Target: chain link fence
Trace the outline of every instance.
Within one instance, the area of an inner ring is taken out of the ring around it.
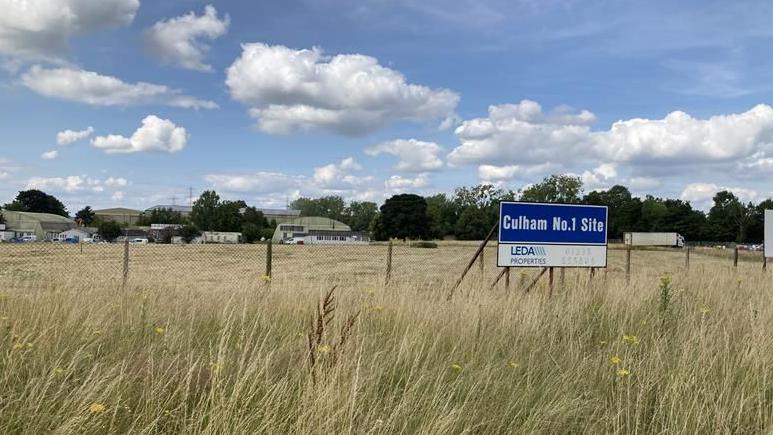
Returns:
[[[228,286],[260,286],[275,282],[303,285],[324,284],[346,284],[360,286],[395,285],[450,286],[459,278],[477,250],[479,242],[440,242],[437,248],[419,248],[407,243],[395,242],[391,247],[387,244],[349,245],[194,244],[188,245],[140,244],[71,244],[49,243],[0,244],[0,287],[9,288],[31,282],[88,286],[105,284],[151,286],[189,286],[218,288]],[[686,250],[662,250],[653,251],[633,250],[630,267],[634,273],[677,273],[688,266]],[[761,253],[742,251],[737,261],[731,251],[717,251],[706,248],[692,248],[691,264],[695,267],[759,268],[762,263]],[[496,267],[496,242],[492,241],[472,266],[465,280],[466,285],[491,285],[502,270]],[[626,276],[626,251],[619,246],[609,246],[609,266],[603,275]],[[538,269],[513,269],[510,278],[514,286],[524,284],[529,276],[536,275]],[[571,279],[589,274],[581,269],[569,269],[558,273]]]

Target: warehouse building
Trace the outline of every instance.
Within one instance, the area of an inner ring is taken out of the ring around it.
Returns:
[[[300,214],[300,210],[282,209],[257,208],[258,211],[262,212],[267,221],[271,222],[272,220],[278,224],[299,218]],[[180,213],[183,217],[190,217],[192,210],[192,206],[176,205],[156,205],[147,209],[146,213],[155,210],[169,210]],[[239,210],[243,213],[244,209]]]
[[[278,225],[272,238],[273,243],[304,244],[360,244],[370,242],[367,233],[357,232],[353,232],[349,226],[339,221],[323,217],[300,217]]]
[[[60,233],[77,227],[76,223],[70,218],[52,214],[2,210],[6,227],[3,233],[8,233],[13,232],[15,238],[20,239],[24,237],[34,237],[36,241],[53,240],[58,240]]]
[[[95,210],[94,212],[97,218],[106,221],[111,221],[126,225],[135,225],[140,217],[141,213],[140,211],[126,208],[108,208],[110,209]]]

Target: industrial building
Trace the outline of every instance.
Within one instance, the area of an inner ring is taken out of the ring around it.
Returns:
[[[203,231],[200,237],[200,243],[216,243],[235,244],[240,243],[242,235],[240,232],[227,232],[207,231]]]
[[[111,221],[126,225],[135,225],[140,217],[142,211],[125,208],[110,208],[108,209],[94,210],[95,216],[104,221]]]
[[[323,217],[300,217],[278,225],[272,238],[273,243],[306,244],[365,244],[369,243],[369,237],[367,233],[357,232],[353,232],[349,226],[339,221]]]
[[[34,237],[36,241],[53,240],[58,240],[60,233],[77,227],[76,223],[70,218],[52,214],[26,212],[3,210],[2,213],[4,217],[6,228],[3,232],[5,237],[13,231],[13,238]]]
[[[192,206],[176,205],[154,205],[146,210],[146,212],[150,212],[154,210],[170,210],[174,212],[181,213],[179,214],[186,217],[191,215],[192,210]]]
[[[57,240],[62,242],[67,241],[82,242],[92,240],[97,232],[97,229],[92,227],[78,227],[76,228],[70,229],[59,234]]]

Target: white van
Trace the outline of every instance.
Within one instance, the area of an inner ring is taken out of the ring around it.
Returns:
[[[148,244],[149,240],[146,238],[135,238],[129,241],[130,244]]]

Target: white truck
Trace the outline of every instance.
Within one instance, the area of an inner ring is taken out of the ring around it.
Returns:
[[[626,245],[637,246],[665,246],[683,248],[685,243],[684,237],[675,232],[629,232],[624,234],[624,242]]]

